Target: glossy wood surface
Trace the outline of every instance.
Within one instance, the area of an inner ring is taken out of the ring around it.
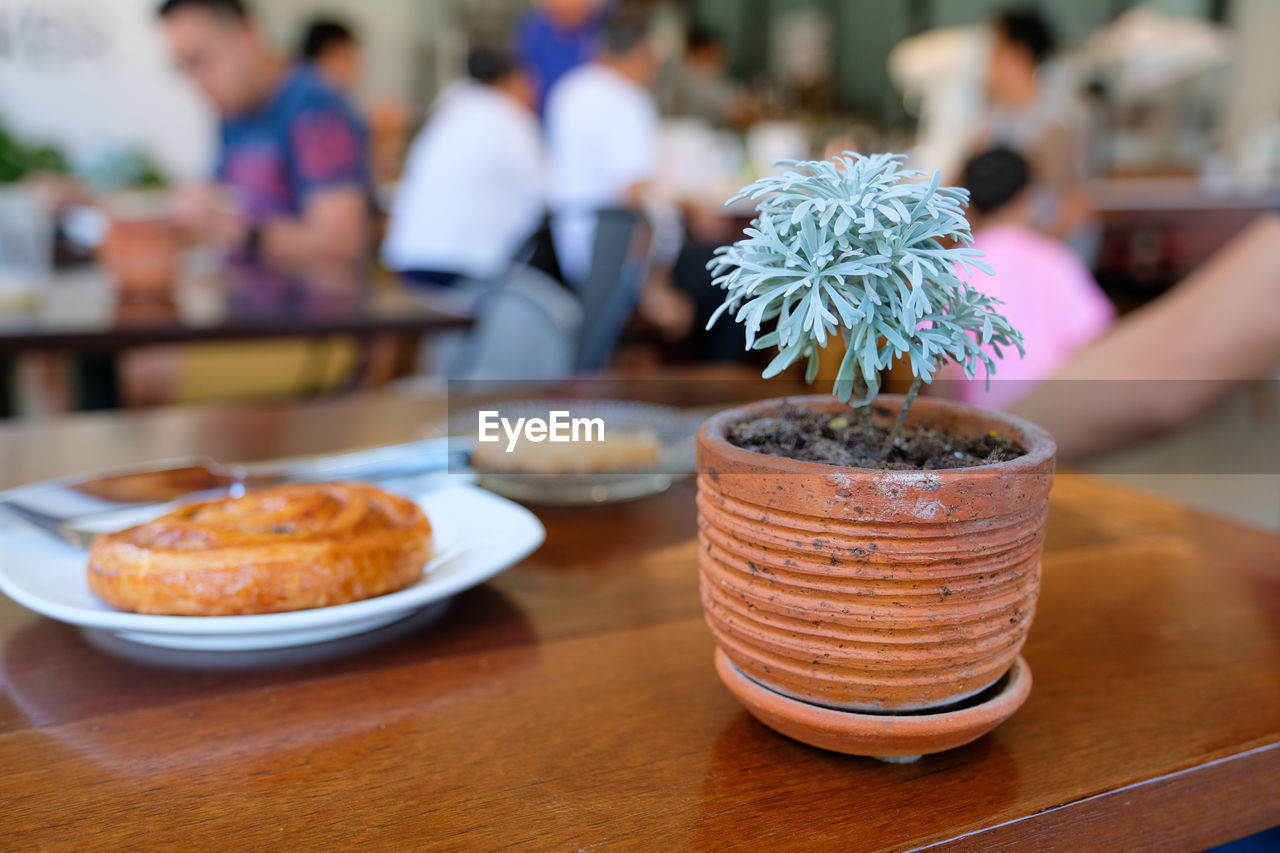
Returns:
[[[685,481],[659,497],[611,507],[539,510],[549,535],[541,551],[493,581],[458,597],[445,613],[427,613],[371,635],[305,649],[224,657],[149,651],[43,619],[0,597],[0,849],[345,849],[361,845],[376,849],[741,849],[1194,850],[1280,823],[1280,539],[1081,475],[1062,474],[1053,493],[1040,608],[1024,653],[1035,675],[1030,700],[1008,723],[972,745],[904,767],[820,752],[779,736],[752,720],[716,678],[696,592],[693,486]],[[228,408],[75,418],[43,426],[0,428],[0,487],[86,468],[196,452],[237,461],[412,439],[446,412],[442,399],[380,396],[311,405]]]

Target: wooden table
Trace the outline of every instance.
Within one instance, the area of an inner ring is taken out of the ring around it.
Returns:
[[[698,600],[692,483],[681,483],[662,496],[613,507],[541,510],[548,541],[535,555],[490,583],[462,595],[436,624],[413,622],[367,637],[288,654],[235,660],[144,660],[0,599],[0,803],[0,849],[286,848],[489,849],[510,845],[543,849],[963,849],[1194,850],[1280,824],[1280,539],[1085,476],[1065,474],[1054,488],[1040,608],[1025,653],[1035,674],[1031,699],[1009,722],[975,744],[904,767],[825,753],[785,739],[753,721],[716,679]],[[50,425],[0,428],[0,486],[89,467],[188,452],[245,459],[358,446],[408,438],[443,412],[442,401],[378,395],[338,402],[76,417]]]
[[[231,267],[183,280],[165,298],[139,296],[122,300],[103,271],[94,267],[62,275],[47,284],[37,305],[29,310],[0,312],[0,355],[41,350],[109,353],[149,344],[244,340],[303,335],[351,335],[365,337],[382,333],[430,331],[471,325],[471,315],[441,296],[433,296],[412,289],[391,279],[377,279],[350,269],[285,274],[257,268]]]
[[[409,335],[415,343],[422,334],[471,326],[473,319],[469,311],[446,294],[430,294],[406,286],[391,278],[376,279],[362,270],[329,267],[286,273],[244,266],[218,269],[207,274],[185,277],[164,297],[134,294],[123,300],[103,270],[93,267],[60,275],[45,285],[36,304],[24,310],[0,310],[0,417],[8,414],[11,359],[24,353],[51,352],[72,355],[81,392],[78,409],[112,408],[119,403],[114,356],[124,351],[147,345],[239,341],[294,337],[320,338],[349,337],[364,343],[377,336]]]

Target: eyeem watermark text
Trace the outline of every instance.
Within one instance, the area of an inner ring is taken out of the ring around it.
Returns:
[[[530,442],[539,443],[546,441],[556,443],[604,441],[604,422],[602,418],[571,417],[571,412],[558,410],[549,411],[547,419],[534,417],[511,419],[502,417],[498,411],[481,409],[478,413],[478,426],[477,441],[486,443],[501,442],[504,433],[507,441],[506,452],[512,453],[521,437]]]

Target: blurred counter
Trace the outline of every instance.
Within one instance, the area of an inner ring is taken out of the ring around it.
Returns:
[[[1164,292],[1198,267],[1257,216],[1280,209],[1280,186],[1270,186],[1251,191],[1231,187],[1217,188],[1197,178],[1162,177],[1158,178],[1122,178],[1099,181],[1089,187],[1103,232],[1094,271],[1100,284],[1122,309],[1132,308]]]

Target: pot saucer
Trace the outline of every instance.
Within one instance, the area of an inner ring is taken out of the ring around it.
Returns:
[[[996,684],[969,700],[931,712],[915,712],[907,714],[871,714],[837,710],[810,704],[776,693],[744,675],[718,647],[715,654],[716,668],[722,681],[754,717],[777,732],[812,746],[845,754],[873,757],[893,763],[907,763],[925,755],[960,747],[988,733],[1010,717],[1025,702],[1031,687],[1031,672],[1026,662],[1020,655],[1010,669]]]

